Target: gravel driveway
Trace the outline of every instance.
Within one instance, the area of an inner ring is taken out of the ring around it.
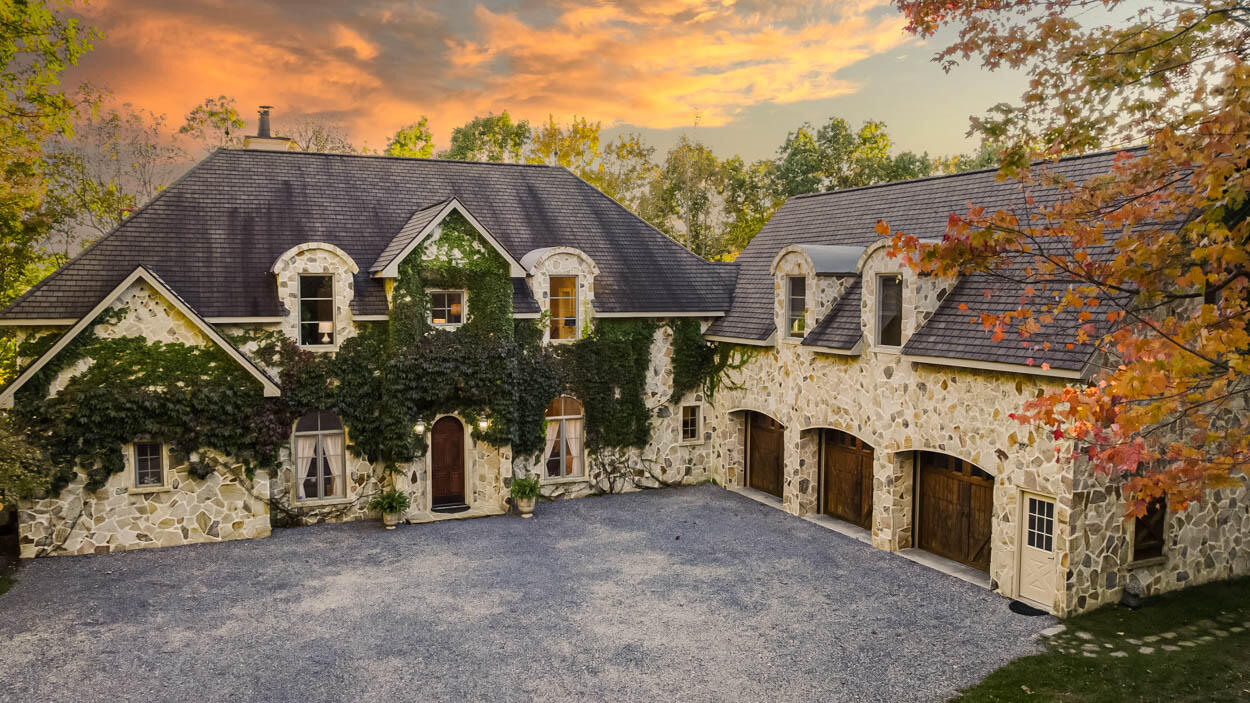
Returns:
[[[408,526],[387,533],[374,521],[279,530],[269,539],[27,562],[0,607],[0,701],[175,701],[641,700],[654,701],[942,700],[1013,658],[1039,650],[1033,636],[1055,620],[1012,614],[999,596],[712,485],[541,504],[532,521],[512,516]]]

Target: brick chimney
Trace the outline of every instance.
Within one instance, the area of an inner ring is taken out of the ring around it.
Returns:
[[[269,105],[261,105],[258,109],[258,121],[257,134],[253,136],[245,136],[243,145],[245,149],[269,150],[278,151],[294,151],[299,149],[293,140],[287,137],[276,137],[271,134],[270,112],[273,108]]]

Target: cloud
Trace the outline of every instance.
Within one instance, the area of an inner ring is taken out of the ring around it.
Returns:
[[[163,0],[96,0],[80,12],[106,35],[73,76],[106,85],[127,101],[168,115],[174,124],[206,95],[235,95],[241,107],[274,103],[279,126],[284,116],[331,115],[376,148],[397,128],[427,114],[443,142],[452,127],[477,114],[504,110],[531,119],[577,114],[601,121],[659,128],[727,124],[749,106],[829,98],[855,91],[859,86],[836,75],[844,68],[906,42],[901,18],[881,0],[801,3],[764,0],[625,0],[610,4],[592,0],[526,0],[503,8],[454,2],[420,6],[395,0],[342,3],[327,0],[195,0],[172,4]]]

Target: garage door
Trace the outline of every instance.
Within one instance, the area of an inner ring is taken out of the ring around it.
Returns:
[[[747,434],[748,478],[748,485],[752,488],[765,492],[780,498],[782,494],[784,446],[784,433],[782,425],[771,418],[760,413],[750,412],[749,417],[749,429]]]
[[[821,431],[822,494],[823,513],[867,529],[871,529],[873,486],[873,448],[854,436],[837,430],[825,429]]]
[[[948,455],[929,452],[917,452],[918,520],[918,546],[933,553],[985,571],[989,570],[994,477],[969,463]]]

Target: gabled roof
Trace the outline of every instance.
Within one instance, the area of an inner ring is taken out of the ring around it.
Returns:
[[[763,345],[774,333],[773,311],[774,295],[770,266],[779,252],[789,245],[866,247],[881,239],[874,229],[878,220],[884,220],[894,229],[925,239],[940,239],[945,233],[950,213],[965,214],[969,205],[1024,213],[1055,202],[1061,195],[1057,187],[1034,185],[1028,191],[1034,202],[1029,203],[1019,180],[998,181],[996,169],[985,170],[794,197],[788,200],[738,257],[739,271],[730,312],[709,327],[708,336]],[[1007,304],[1016,309],[1023,290],[999,277],[973,275],[960,282],[924,327],[911,336],[902,351],[906,354],[936,358],[964,359],[1029,367],[1046,363],[1057,369],[1079,370],[1094,349],[1088,344],[1066,348],[1066,337],[1046,351],[1031,348],[1047,339],[1048,327],[1023,346],[1017,338],[994,342],[985,330],[968,322],[969,313],[957,310],[961,302],[973,310],[994,311]],[[1108,172],[1117,153],[1108,152],[1081,157],[1064,158],[1045,167],[1050,171],[1077,182]]]
[[[413,214],[383,251],[370,269],[370,273],[376,277],[389,278],[397,278],[399,263],[435,230],[452,211],[458,212],[476,229],[481,237],[509,264],[511,277],[525,276],[525,269],[498,241],[457,199],[453,197],[442,203],[420,210]]]
[[[280,387],[267,373],[253,362],[203,318],[165,282],[143,266],[138,266],[101,298],[93,308],[86,313],[51,347],[31,363],[7,386],[0,393],[0,407],[12,409],[16,392],[84,330],[128,288],[136,281],[143,280],[191,320],[194,325],[262,384],[264,397],[276,397],[280,395]]]
[[[858,353],[862,342],[861,283],[857,278],[833,305],[829,313],[812,328],[801,344],[805,346],[831,350],[840,353]]]
[[[363,265],[354,280],[353,312],[362,315],[386,315],[388,310],[383,281],[371,275],[365,264],[377,261],[415,214],[455,198],[514,259],[540,247],[569,246],[583,250],[602,270],[596,281],[596,310],[611,313],[643,313],[672,310],[723,312],[729,304],[733,276],[688,251],[567,170],[549,166],[462,162],[378,156],[218,149],[117,228],[0,312],[0,321],[79,318],[122,277],[141,264],[170,282],[197,311],[209,318],[275,317],[283,314],[269,267],[280,254],[299,244],[316,241],[334,244]]]

